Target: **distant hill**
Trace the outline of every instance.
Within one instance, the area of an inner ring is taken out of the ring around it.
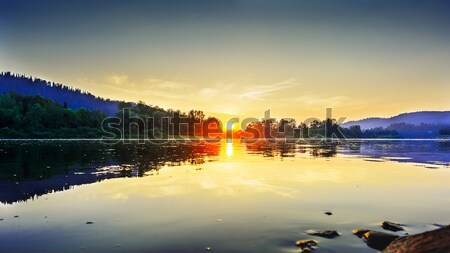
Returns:
[[[375,118],[377,117],[362,119],[363,120],[351,121],[347,122],[341,125],[343,127],[348,127],[354,125],[359,125],[362,130],[370,129],[380,127],[386,128],[390,126],[390,125],[403,123],[417,126],[422,124],[433,125],[450,125],[450,111],[422,111],[420,112],[404,113],[393,117],[387,118]]]
[[[27,77],[23,75],[15,75],[8,72],[0,73],[0,93],[10,93],[11,91],[15,91],[20,94],[29,95],[35,95],[39,94],[43,97],[51,99],[58,102],[62,105],[66,104],[68,108],[75,109],[84,108],[90,110],[100,110],[104,112],[108,115],[113,115],[118,111],[119,101],[115,101],[94,96],[93,94],[60,84],[43,80],[38,78]]]

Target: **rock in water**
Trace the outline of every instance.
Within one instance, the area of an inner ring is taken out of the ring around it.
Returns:
[[[307,230],[306,233],[310,235],[321,236],[319,237],[329,238],[329,239],[333,238],[340,235],[339,234],[337,231],[333,230]]]
[[[364,239],[365,239],[368,246],[374,249],[382,251],[383,250],[392,242],[399,237],[399,236],[383,232],[375,231],[370,231],[364,234]]]
[[[313,240],[307,239],[305,240],[300,240],[296,242],[296,245],[301,249],[300,253],[309,253],[314,251],[317,245],[317,242]]]
[[[397,223],[386,221],[384,221],[381,226],[385,229],[388,230],[396,232],[398,231],[402,231],[405,229],[401,226],[402,225]]]
[[[359,236],[357,237],[362,238],[364,235],[365,234],[370,231],[372,230],[366,229],[360,228],[362,229],[355,229],[352,231],[354,235]]]
[[[313,240],[305,239],[307,240],[300,240],[296,242],[296,245],[302,249],[307,248],[312,248],[313,246],[317,246],[317,242]]]
[[[329,215],[329,216],[333,214],[332,212],[326,211],[328,212],[324,212],[324,214]]]
[[[383,252],[384,253],[431,253],[450,252],[450,225],[434,230],[414,235],[399,238],[392,242]]]

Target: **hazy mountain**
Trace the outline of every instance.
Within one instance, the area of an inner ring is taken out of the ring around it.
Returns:
[[[422,111],[420,112],[404,113],[393,117],[387,118],[375,118],[377,117],[362,119],[363,120],[351,121],[347,122],[341,125],[343,127],[348,127],[354,125],[359,125],[363,130],[368,129],[379,127],[387,128],[389,126],[395,124],[403,123],[417,126],[422,124],[433,125],[450,125],[450,111]]]
[[[90,93],[84,91],[60,84],[46,81],[38,78],[27,77],[22,75],[15,75],[7,72],[5,73],[0,73],[0,93],[10,93],[11,91],[15,91],[20,94],[27,95],[35,95],[39,94],[43,97],[51,99],[58,102],[62,105],[66,104],[68,108],[75,109],[84,108],[90,110],[99,110],[103,111],[108,115],[114,115],[118,110],[119,101],[114,101],[97,97]]]

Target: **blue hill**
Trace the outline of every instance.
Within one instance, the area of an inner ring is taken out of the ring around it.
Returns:
[[[14,91],[20,94],[29,95],[35,95],[39,94],[43,97],[51,99],[58,102],[62,105],[66,104],[68,108],[75,109],[84,108],[90,110],[100,110],[104,112],[108,115],[113,115],[118,111],[119,101],[115,101],[94,96],[93,94],[60,84],[43,80],[38,78],[27,77],[23,75],[15,75],[8,72],[0,73],[0,93],[8,93]]]
[[[373,117],[355,121],[350,121],[345,123],[340,126],[344,127],[348,127],[354,125],[359,125],[363,130],[375,128],[380,127],[386,128],[392,125],[404,123],[406,124],[418,126],[419,125],[450,125],[450,111],[422,111],[418,112],[404,113],[388,118],[379,118]]]

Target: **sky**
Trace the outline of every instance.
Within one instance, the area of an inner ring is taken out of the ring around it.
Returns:
[[[101,1],[97,0],[59,1],[10,1],[0,0],[0,71],[8,71],[42,78],[82,89],[102,97],[130,101],[141,101],[162,107],[182,110],[199,109],[210,115],[226,114],[244,116],[263,117],[265,111],[270,109],[273,117],[296,118],[298,122],[310,117],[325,117],[325,108],[333,108],[333,117],[345,117],[349,120],[377,116],[386,117],[405,112],[428,110],[450,110],[450,2],[429,0],[273,0],[211,0]]]

